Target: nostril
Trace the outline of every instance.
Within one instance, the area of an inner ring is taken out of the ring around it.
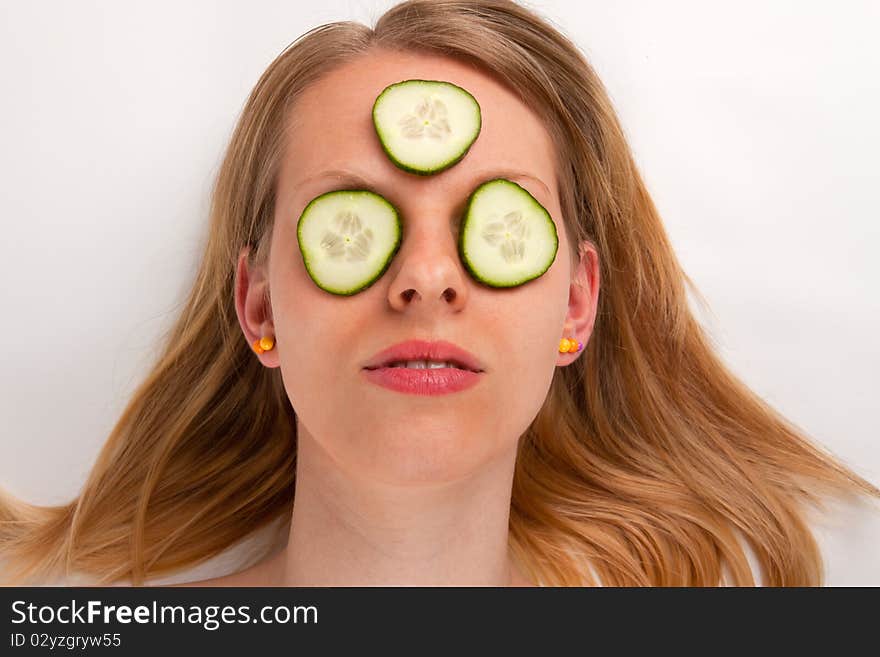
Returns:
[[[456,293],[453,289],[449,288],[447,288],[447,289],[444,293],[444,297],[445,297],[447,301],[452,301],[455,299]]]

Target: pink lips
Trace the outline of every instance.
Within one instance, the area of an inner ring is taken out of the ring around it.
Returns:
[[[362,370],[364,374],[371,382],[389,389],[410,394],[427,395],[447,394],[467,389],[477,384],[484,372],[481,362],[472,354],[451,342],[441,341],[408,340],[394,345],[376,354]],[[440,361],[453,363],[461,367],[414,369],[403,367],[390,367],[390,363],[413,361],[415,360]]]
[[[426,360],[439,361],[449,361],[462,366],[465,369],[473,371],[483,371],[484,369],[477,357],[454,343],[443,341],[407,340],[407,341],[396,344],[374,355],[364,367],[371,370],[398,361]]]
[[[476,385],[484,374],[453,368],[419,369],[411,369],[403,367],[381,367],[376,369],[365,369],[361,370],[370,381],[383,387],[400,392],[421,395],[432,395],[447,394],[464,390]]]

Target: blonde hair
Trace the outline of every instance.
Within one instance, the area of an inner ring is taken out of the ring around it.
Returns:
[[[559,197],[570,245],[588,241],[598,248],[602,286],[594,331],[580,359],[556,370],[543,407],[520,440],[511,500],[510,547],[520,566],[536,583],[558,585],[640,585],[710,585],[755,583],[740,538],[752,548],[767,585],[819,585],[823,576],[822,559],[806,520],[808,503],[822,508],[823,495],[880,497],[880,490],[810,443],[804,433],[761,400],[724,366],[687,305],[686,286],[697,292],[676,259],[602,83],[577,48],[551,24],[524,7],[505,0],[414,0],[395,5],[370,28],[354,22],[327,23],[301,36],[272,62],[252,91],[229,144],[212,195],[209,239],[184,311],[164,339],[160,357],[115,424],[78,498],[66,505],[39,508],[5,496],[0,501],[0,559],[7,561],[5,580],[18,583],[59,573],[89,575],[104,585],[128,578],[134,584],[197,564],[292,511],[296,462],[296,420],[278,369],[265,369],[249,349],[234,311],[234,267],[241,248],[249,244],[252,264],[266,262],[286,123],[293,104],[308,85],[341,64],[377,48],[434,53],[472,63],[509,86],[543,119],[558,154]]]

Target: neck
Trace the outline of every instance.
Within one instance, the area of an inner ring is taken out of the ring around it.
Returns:
[[[433,484],[396,484],[369,480],[342,469],[303,431],[298,442],[296,493],[287,547],[273,560],[277,586],[517,586],[530,585],[513,563],[508,546],[508,525],[515,450],[502,456],[468,479]]]

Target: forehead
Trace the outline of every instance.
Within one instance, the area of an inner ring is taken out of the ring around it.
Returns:
[[[490,76],[465,63],[441,56],[383,51],[370,52],[344,64],[308,87],[299,98],[289,118],[282,172],[282,185],[296,185],[327,170],[355,167],[376,177],[397,178],[404,184],[426,184],[435,179],[466,179],[472,172],[501,167],[523,171],[539,178],[552,190],[556,187],[554,150],[550,137],[540,120],[516,95]],[[423,177],[400,170],[385,155],[374,129],[371,112],[374,101],[386,86],[402,80],[416,78],[448,81],[461,86],[475,97],[480,106],[482,122],[480,134],[464,158],[456,165],[438,174]]]

